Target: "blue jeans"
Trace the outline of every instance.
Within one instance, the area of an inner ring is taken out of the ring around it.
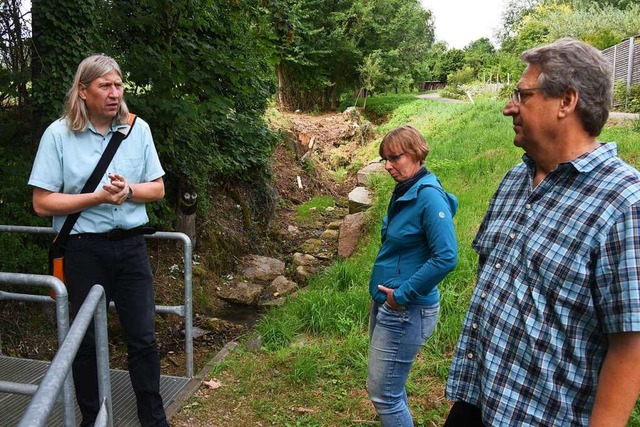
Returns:
[[[70,300],[74,315],[79,309],[93,284],[101,284],[105,290],[107,302],[114,300],[127,344],[129,374],[137,402],[138,418],[143,427],[166,427],[167,423],[159,389],[160,367],[155,332],[155,308],[152,276],[144,237],[140,235],[118,240],[107,240],[88,237],[71,236],[66,244],[65,261],[65,272]],[[82,426],[92,426],[99,408],[93,320],[86,333],[73,364],[73,372],[77,401],[83,415]]]
[[[415,357],[423,346],[426,340],[432,333],[436,325],[439,311],[439,304],[430,306],[412,305],[396,310],[387,305],[374,302],[371,309],[369,326],[370,342],[367,382],[367,389],[371,400],[380,418],[382,426],[413,427],[413,420],[408,407],[405,384]]]

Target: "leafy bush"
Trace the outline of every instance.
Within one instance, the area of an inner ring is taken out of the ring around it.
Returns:
[[[0,134],[0,162],[5,172],[0,183],[0,224],[28,226],[50,226],[50,220],[36,217],[31,208],[31,192],[27,185],[34,153],[29,148],[29,130],[25,121],[20,119],[18,110],[11,110],[0,113],[0,122],[4,125],[3,130]],[[39,236],[20,234],[0,233],[0,253],[4,255],[0,259],[0,271],[30,273],[45,273],[47,264],[46,249],[53,236]]]
[[[455,88],[459,87],[461,85],[470,83],[475,80],[475,70],[472,68],[467,66],[452,73],[448,75],[447,80],[448,86]]]
[[[622,81],[618,80],[614,86],[614,105],[625,111],[633,113],[640,113],[640,83],[631,85],[628,94],[627,91],[626,84]]]

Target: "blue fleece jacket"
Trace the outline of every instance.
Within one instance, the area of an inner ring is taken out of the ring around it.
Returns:
[[[433,305],[439,301],[438,284],[455,266],[457,261],[457,243],[452,219],[457,210],[458,201],[452,194],[445,192],[434,174],[429,173],[414,185],[389,208],[395,212],[390,222],[387,215],[383,220],[381,232],[381,246],[374,265],[369,286],[371,297],[380,304],[386,302],[386,295],[376,287],[382,285],[395,289],[394,296],[397,303],[403,306],[412,304]]]

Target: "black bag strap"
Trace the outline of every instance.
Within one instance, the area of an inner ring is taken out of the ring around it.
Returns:
[[[99,161],[79,194],[92,192],[95,190],[107,168],[113,158],[121,143],[129,134],[131,129],[135,123],[137,117],[135,114],[129,113],[128,127],[119,130],[113,134]],[[68,215],[60,231],[54,240],[54,244],[61,246],[65,244],[72,229],[82,212],[80,211],[75,213]]]

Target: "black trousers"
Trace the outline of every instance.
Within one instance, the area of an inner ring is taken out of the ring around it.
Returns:
[[[65,259],[65,272],[72,310],[75,316],[93,284],[100,284],[105,288],[107,302],[114,300],[127,345],[129,374],[136,398],[139,422],[145,427],[168,426],[159,390],[160,368],[155,332],[155,307],[153,291],[153,281],[144,237],[140,235],[127,237],[121,240],[109,240],[105,237],[71,236],[66,246]],[[77,400],[83,416],[82,426],[92,426],[99,410],[96,357],[93,322],[87,331],[73,364],[73,374]]]
[[[482,421],[480,408],[462,401],[456,401],[453,405],[445,422],[444,427],[485,427]]]

